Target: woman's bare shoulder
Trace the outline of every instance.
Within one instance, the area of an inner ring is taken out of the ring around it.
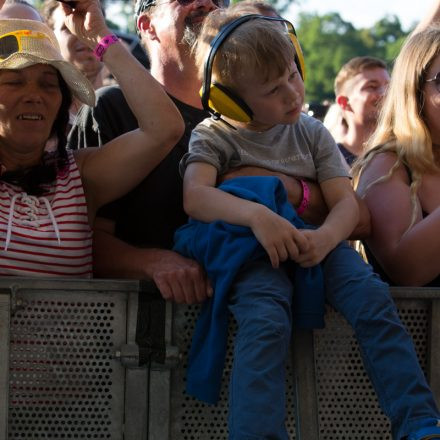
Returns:
[[[409,177],[407,169],[403,163],[398,158],[397,154],[394,152],[387,151],[378,153],[370,160],[363,170],[359,182],[359,187],[361,188],[385,176],[389,175],[390,171],[393,169],[392,175],[388,178],[391,180],[399,180],[409,183]]]

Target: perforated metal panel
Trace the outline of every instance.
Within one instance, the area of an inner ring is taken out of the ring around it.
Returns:
[[[15,298],[18,305],[11,317],[10,326],[8,439],[32,440],[53,439],[102,439],[121,440],[123,435],[125,370],[115,358],[115,352],[126,340],[127,329],[126,321],[127,295],[109,292],[57,290],[36,290],[20,289]]]
[[[350,327],[342,317],[328,306],[326,317],[326,329],[314,332],[315,377],[317,386],[316,406],[318,410],[319,440],[326,440],[380,440],[391,440],[389,422],[380,410],[374,390],[365,372],[356,341]],[[206,440],[227,439],[227,405],[229,376],[232,363],[232,353],[234,330],[234,324],[231,324],[226,366],[224,373],[220,403],[216,406],[205,405],[185,394],[185,363],[172,372],[171,389],[171,407],[170,416],[171,424],[170,439],[183,440]],[[425,300],[396,299],[400,316],[413,338],[422,367],[426,369],[427,359],[427,348],[429,331],[430,303]],[[173,336],[174,340],[186,358],[199,307],[176,306],[173,322],[174,326]],[[287,426],[291,440],[296,438],[295,427],[295,394],[294,373],[290,361],[287,366],[288,370],[287,397],[288,413]],[[307,434],[300,440],[317,440],[317,435]],[[315,400],[313,396],[302,396],[302,402],[311,402]],[[313,423],[313,420],[302,420],[302,424]]]
[[[320,439],[327,440],[343,440],[347,439],[380,440],[391,439],[389,423],[381,411],[374,390],[364,369],[358,346],[354,338],[352,329],[341,316],[328,306],[326,314],[326,326],[324,330],[315,331],[315,347],[316,379],[317,383]],[[400,316],[413,338],[422,368],[426,366],[427,329],[428,323],[428,304],[423,301],[408,301],[396,300]]]
[[[223,440],[228,438],[227,424],[228,410],[228,386],[232,363],[233,343],[236,327],[234,322],[230,324],[227,355],[222,384],[220,401],[216,406],[204,404],[193,398],[185,393],[185,380],[186,360],[195,323],[200,307],[179,305],[175,308],[173,337],[175,343],[180,349],[183,355],[184,362],[182,366],[172,371],[171,390],[171,439],[182,440]],[[290,362],[288,362],[286,391],[287,395],[287,419],[286,423],[291,439],[295,439],[295,408],[294,381]]]

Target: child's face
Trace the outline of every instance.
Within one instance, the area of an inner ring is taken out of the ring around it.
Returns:
[[[266,130],[278,124],[293,124],[299,119],[304,101],[304,84],[300,74],[295,63],[280,76],[272,78],[264,82],[257,76],[247,78],[239,83],[239,94],[253,111],[253,120],[247,124],[247,128],[260,131]]]

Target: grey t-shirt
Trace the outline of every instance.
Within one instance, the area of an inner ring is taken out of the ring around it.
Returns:
[[[297,123],[286,125],[277,125],[264,132],[258,132],[240,128],[235,130],[221,121],[210,119],[206,119],[197,125],[192,132],[189,145],[189,151],[183,157],[180,164],[180,171],[182,176],[187,165],[193,162],[202,162],[212,164],[217,170],[219,175],[227,173],[229,169],[244,166],[252,166],[261,167],[276,172],[297,177],[299,176],[319,182],[336,177],[350,177],[342,162],[340,153],[331,135],[321,122],[316,119],[302,113]]]

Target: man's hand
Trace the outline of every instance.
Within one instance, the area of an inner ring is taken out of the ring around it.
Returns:
[[[212,295],[213,291],[204,271],[198,263],[190,259],[188,259],[172,251],[160,249],[155,249],[156,259],[151,264],[148,270],[151,274],[151,277],[160,291],[164,299],[180,303],[192,304],[202,302]]]
[[[194,261],[183,257],[177,253],[170,250],[155,248],[146,248],[136,247],[115,237],[115,222],[98,216],[95,221],[94,234],[94,275],[100,277],[143,279],[149,279],[155,282],[164,299],[189,304],[201,302],[212,295],[213,291],[202,268]]]

